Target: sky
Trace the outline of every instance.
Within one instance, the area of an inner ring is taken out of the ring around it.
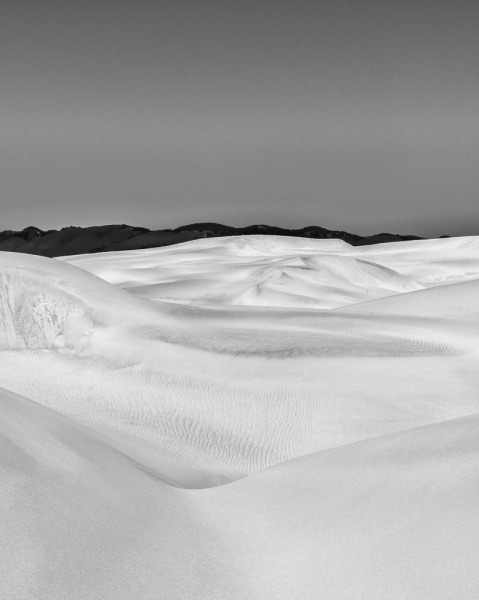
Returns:
[[[261,223],[293,228],[314,225],[366,235],[385,231],[429,237],[479,234],[479,2],[443,0],[190,0],[1,0],[0,13],[0,230],[36,226],[44,229],[117,223],[169,229],[188,223],[211,221],[237,226]]]

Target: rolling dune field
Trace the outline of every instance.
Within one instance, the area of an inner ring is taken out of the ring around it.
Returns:
[[[479,237],[422,240],[353,247],[343,241],[256,235],[195,240],[164,248],[79,255],[57,259],[0,251],[0,552],[0,597],[9,600],[158,600],[422,600],[426,599],[475,600],[479,594],[479,453]]]

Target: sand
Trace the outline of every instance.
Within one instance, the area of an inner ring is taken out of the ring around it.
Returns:
[[[0,597],[10,599],[182,599],[207,600],[476,598],[479,592],[478,562],[479,444],[479,238],[448,238],[353,247],[341,241],[259,236],[201,239],[170,247],[50,259],[16,253],[0,252],[0,446]]]

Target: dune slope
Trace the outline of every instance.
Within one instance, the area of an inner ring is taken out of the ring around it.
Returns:
[[[476,574],[477,540],[479,421],[478,415],[361,442],[286,462],[235,483],[205,490],[186,490],[173,487],[80,426],[54,412],[8,392],[0,392],[0,428],[2,491],[0,498],[2,539],[0,591],[5,598],[100,598],[105,599],[194,598],[269,599],[366,597],[376,599],[415,598],[475,598],[479,581]]]

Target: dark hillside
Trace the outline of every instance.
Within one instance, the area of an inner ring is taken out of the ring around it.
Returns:
[[[221,224],[209,222],[205,223],[196,223],[179,227],[173,230],[169,229],[151,231],[145,228],[126,225],[108,225],[89,227],[66,227],[60,230],[43,231],[30,225],[21,231],[6,230],[0,233],[0,251],[19,252],[50,257],[79,254],[114,251],[143,249],[166,246],[201,238],[246,235],[273,235],[325,239],[329,238],[340,239],[354,246],[419,239],[415,236],[407,236],[385,233],[365,237],[342,231],[330,230],[317,226],[309,226],[296,230],[261,224],[237,228]]]

